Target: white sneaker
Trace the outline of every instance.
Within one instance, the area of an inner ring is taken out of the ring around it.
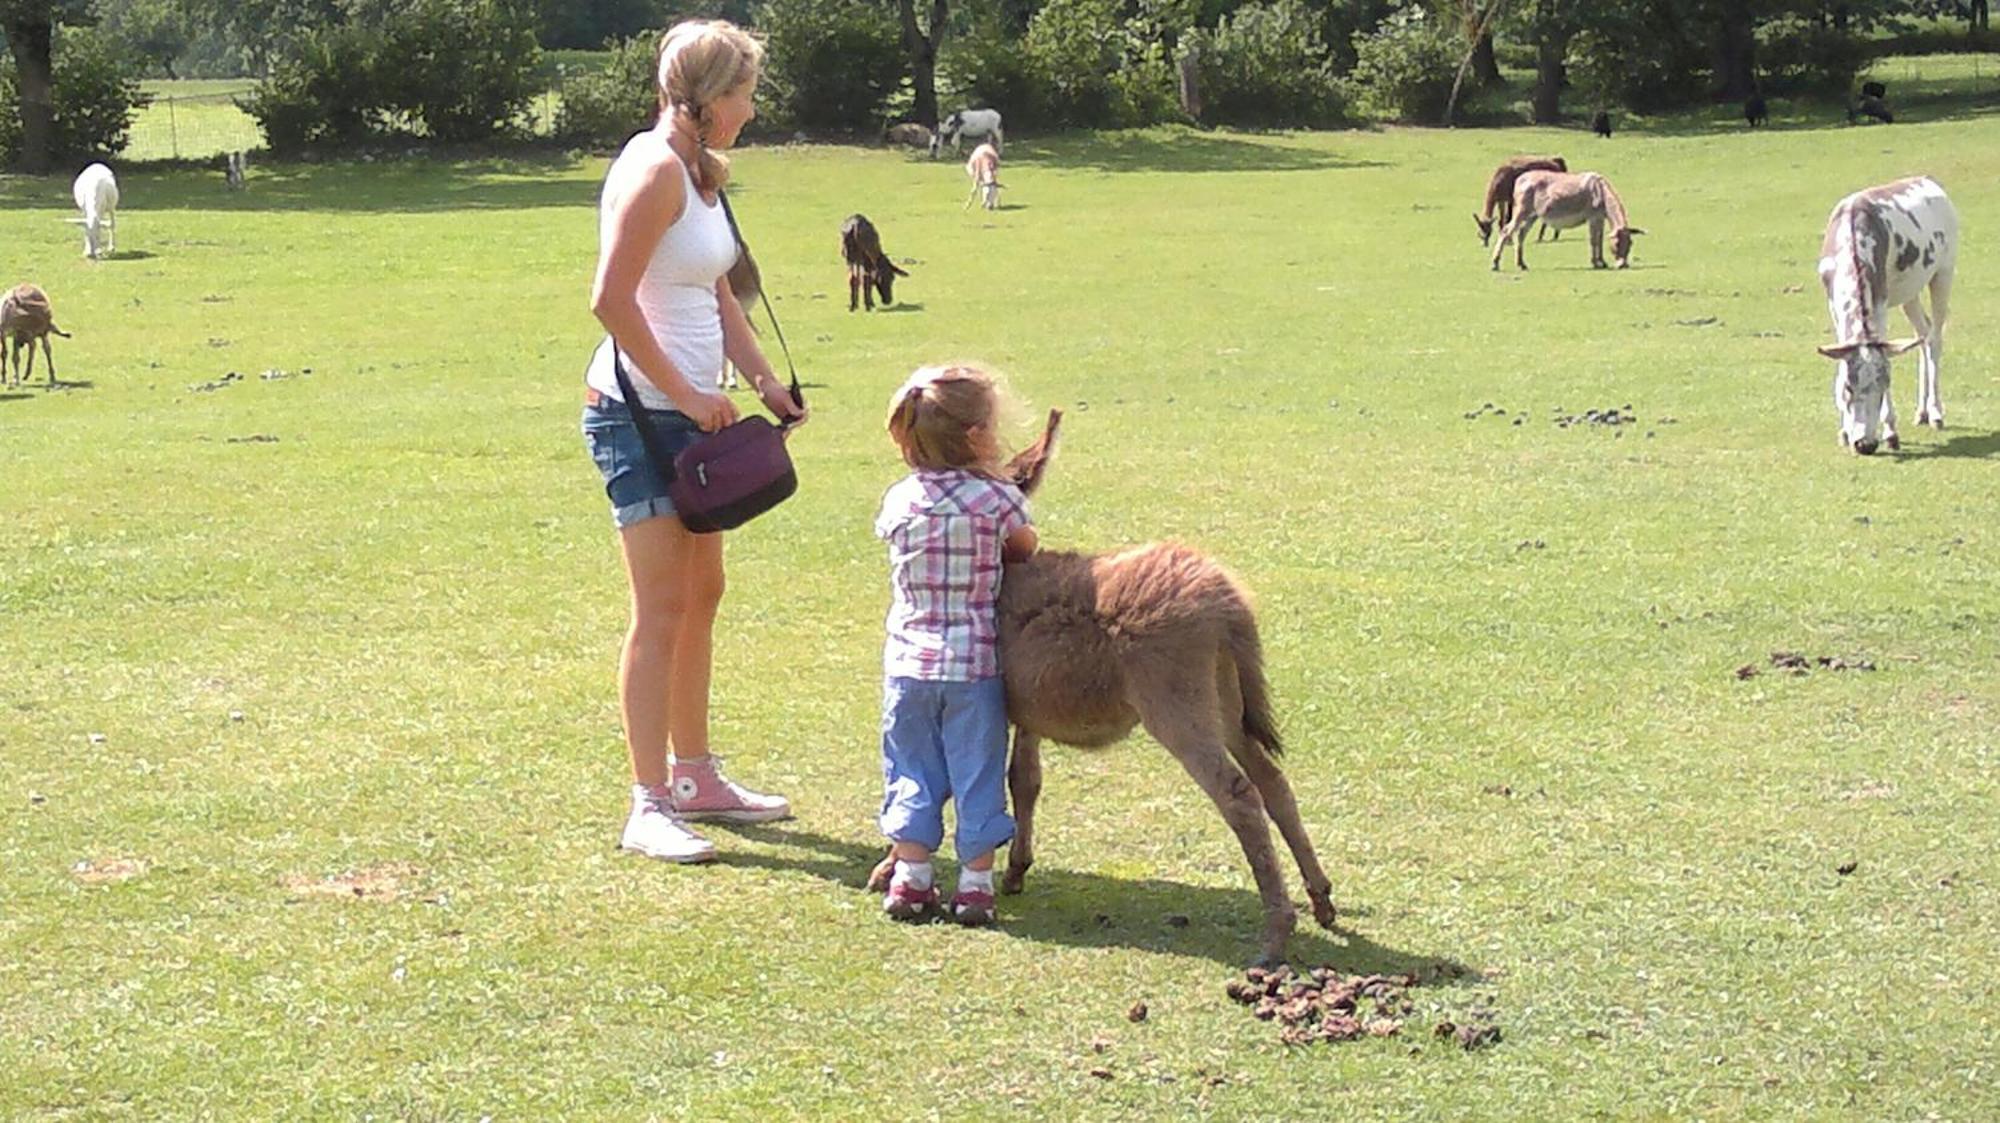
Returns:
[[[675,863],[700,863],[712,861],[717,854],[713,844],[686,826],[672,810],[667,798],[654,796],[645,787],[634,785],[633,805],[621,838],[620,849]]]

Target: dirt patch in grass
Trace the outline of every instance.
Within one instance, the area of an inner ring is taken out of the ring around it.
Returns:
[[[112,858],[108,859],[89,859],[78,862],[71,870],[72,876],[81,883],[89,885],[114,884],[130,880],[143,875],[148,867],[144,860],[133,858]]]
[[[281,878],[281,884],[294,900],[317,897],[351,900],[391,901],[401,898],[411,891],[421,872],[417,867],[406,863],[384,863],[323,877],[306,874],[290,874]]]

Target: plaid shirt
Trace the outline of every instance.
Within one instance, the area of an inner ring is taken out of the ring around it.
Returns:
[[[874,531],[889,544],[893,597],[888,616],[884,663],[885,676],[968,682],[997,675],[997,599],[1001,583],[1003,545],[1009,533],[1030,523],[1023,494],[1015,486],[964,470],[918,470],[888,489]]]

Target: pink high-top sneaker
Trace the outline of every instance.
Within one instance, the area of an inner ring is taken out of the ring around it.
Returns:
[[[721,772],[719,757],[711,755],[690,760],[670,760],[671,790],[674,810],[683,820],[755,823],[791,818],[790,803],[785,797],[754,792],[731,781]]]

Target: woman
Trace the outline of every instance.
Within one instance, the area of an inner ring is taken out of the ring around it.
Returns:
[[[755,114],[752,102],[762,56],[762,45],[726,21],[687,21],[662,37],[657,75],[661,111],[657,125],[629,140],[607,173],[600,208],[600,255],[592,292],[592,310],[609,334],[588,365],[584,434],[610,496],[631,592],[632,618],[621,657],[619,683],[624,729],[635,784],[621,848],[673,862],[712,860],[715,847],[685,823],[688,819],[757,822],[790,817],[786,799],[749,790],[726,779],[710,750],[708,725],[713,623],[724,588],[722,535],[693,535],[681,524],[639,437],[613,367],[620,362],[672,456],[697,436],[737,421],[737,409],[718,387],[725,358],[735,363],[778,417],[803,417],[759,348],[724,276],[736,258],[736,241],[716,196],[729,178],[725,151]]]

